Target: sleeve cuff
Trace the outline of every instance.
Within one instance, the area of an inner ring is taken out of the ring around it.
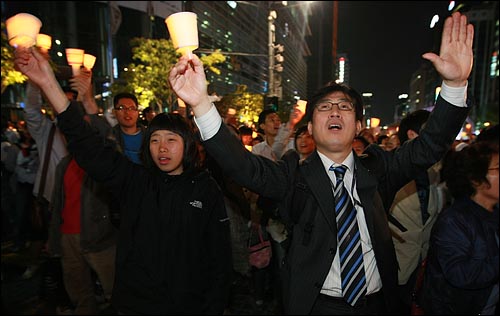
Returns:
[[[467,107],[466,98],[467,100],[467,92],[468,82],[466,86],[462,87],[453,87],[447,86],[443,81],[441,88],[440,94],[442,98],[451,104],[458,107]]]
[[[214,104],[212,102],[211,109],[207,113],[199,117],[198,118],[194,117],[194,121],[198,128],[200,133],[201,139],[203,141],[207,140],[213,137],[219,130],[222,123],[222,119],[217,110]]]

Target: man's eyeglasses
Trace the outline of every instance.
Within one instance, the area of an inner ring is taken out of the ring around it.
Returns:
[[[123,105],[118,105],[120,106],[114,107],[115,110],[120,111],[138,111],[138,109],[137,108],[132,106],[128,107],[127,107]]]
[[[329,100],[324,100],[317,103],[316,108],[319,111],[331,111],[334,105],[336,105],[339,110],[342,111],[353,111],[354,108],[352,102],[347,101],[333,102]]]

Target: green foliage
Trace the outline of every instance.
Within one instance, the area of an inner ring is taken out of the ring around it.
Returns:
[[[175,63],[177,59],[175,51],[170,40],[160,39],[133,38],[130,42],[132,49],[132,57],[134,62],[127,66],[127,71],[123,72],[120,80],[114,83],[111,87],[111,91],[113,95],[122,92],[129,92],[135,94],[138,98],[140,110],[156,103],[161,110],[165,103],[172,104],[173,96],[168,84],[167,80],[170,69]]]
[[[10,85],[21,83],[25,82],[28,78],[14,68],[14,49],[8,44],[8,40],[6,32],[5,24],[3,21],[1,24],[1,92],[3,93],[6,88]]]
[[[236,109],[236,114],[239,120],[239,123],[244,124],[248,126],[252,126],[258,122],[258,116],[263,108],[264,100],[264,96],[260,94],[251,93],[247,91],[247,85],[238,85],[236,91],[223,97],[223,98],[219,104],[218,109],[220,113],[226,113],[229,107]]]
[[[218,75],[220,75],[221,71],[217,68],[213,66],[217,64],[223,63],[226,59],[224,55],[220,53],[220,50],[216,50],[215,52],[210,54],[211,55],[205,55],[203,54],[200,58],[203,63],[207,68],[213,72]]]
[[[169,86],[168,82],[168,78],[170,70],[178,60],[179,56],[176,52],[172,44],[171,40],[161,39],[133,38],[130,42],[132,49],[132,57],[134,62],[128,65],[128,70],[122,74],[121,79],[113,84],[110,91],[114,95],[120,92],[128,92],[133,93],[137,96],[139,103],[139,108],[142,109],[151,105],[156,105],[161,112],[165,108],[169,108],[174,102],[176,98]],[[202,56],[201,60],[208,69],[220,75],[220,71],[214,65],[224,62],[226,58],[221,54],[216,52],[208,56]]]

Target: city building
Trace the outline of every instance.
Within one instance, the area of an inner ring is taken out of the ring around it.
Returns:
[[[474,63],[468,86],[469,96],[475,104],[468,119],[474,126],[474,130],[479,131],[486,124],[497,124],[499,120],[498,104],[499,100],[499,20],[498,3],[489,1],[457,1],[452,7],[451,0],[449,10],[453,12],[457,10],[467,15],[469,22],[474,25],[475,37],[473,45]],[[419,109],[431,109],[439,92],[441,80],[433,67],[428,62],[423,64],[412,76],[407,110],[400,113],[403,117],[409,112]],[[441,29],[442,29],[443,18],[435,28],[434,50],[439,51]]]
[[[209,90],[221,96],[235,91],[239,85],[245,85],[249,92],[277,96],[281,107],[290,107],[299,99],[307,99],[307,57],[311,54],[306,38],[311,35],[308,18],[311,13],[309,6],[299,1],[289,1],[287,7],[280,1],[90,1],[2,1],[2,20],[21,12],[31,13],[39,18],[43,24],[40,32],[52,36],[54,44],[49,52],[55,64],[62,69],[68,68],[64,52],[65,48],[78,47],[98,57],[93,70],[94,74],[95,93],[99,98],[99,105],[106,110],[110,105],[109,86],[118,79],[126,66],[132,62],[132,53],[129,42],[133,37],[158,38],[168,39],[169,35],[164,19],[174,12],[189,11],[198,14],[199,52],[207,54],[219,49],[228,59],[221,66],[221,75],[208,73],[208,79],[211,83]],[[22,92],[15,86],[2,96],[2,103],[19,104],[22,99]],[[268,18],[273,10],[275,15],[273,23],[273,39],[269,38],[270,26]],[[273,90],[270,89],[270,75],[272,75]],[[274,64],[271,72],[269,68],[271,58]],[[68,78],[61,77],[62,82]]]

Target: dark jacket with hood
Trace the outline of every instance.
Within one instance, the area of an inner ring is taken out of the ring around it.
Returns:
[[[186,169],[182,175],[171,176],[155,167],[148,168],[133,163],[94,134],[91,128],[82,118],[73,103],[58,116],[59,127],[67,137],[69,151],[75,156],[77,163],[97,181],[104,182],[120,202],[121,219],[116,259],[116,275],[112,303],[118,311],[127,314],[221,314],[226,306],[228,297],[231,273],[231,255],[229,225],[222,193],[214,180],[205,172]]]

